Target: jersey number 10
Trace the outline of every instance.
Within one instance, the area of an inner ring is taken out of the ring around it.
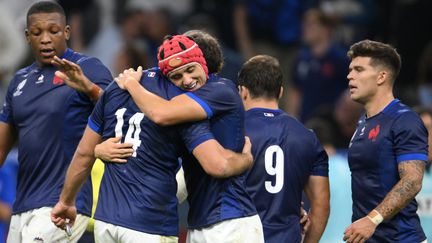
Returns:
[[[144,117],[144,113],[135,113],[129,120],[129,125],[123,142],[126,143],[132,143],[134,152],[133,152],[132,156],[136,158],[136,151],[139,146],[140,146],[141,142],[139,135],[141,131],[141,127],[140,124]],[[127,109],[126,108],[122,108],[117,110],[115,114],[117,119],[117,122],[115,128],[115,136],[117,137],[121,137],[123,136],[122,129],[124,124],[124,120],[123,116]]]
[[[275,181],[273,186],[271,181],[265,181],[265,187],[268,192],[274,194],[279,192],[283,188],[284,180],[284,154],[282,149],[277,145],[272,145],[267,148],[265,152],[265,157],[264,159],[266,172],[271,176],[275,176]]]

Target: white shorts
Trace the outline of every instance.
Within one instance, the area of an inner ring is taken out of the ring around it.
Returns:
[[[89,217],[79,214],[72,228],[72,236],[68,237],[65,231],[55,226],[51,221],[50,215],[53,207],[41,207],[43,208],[34,209],[18,214],[12,215],[7,239],[7,243],[31,243],[36,242],[51,243],[73,243],[77,242],[85,231],[89,220]]]
[[[95,220],[94,228],[95,242],[98,243],[144,243],[178,243],[178,237],[172,236],[164,236],[146,233],[107,223],[99,220]]]
[[[187,238],[186,242],[189,243],[234,243],[232,242],[241,243],[264,243],[263,227],[260,219],[258,215],[254,215],[254,216],[232,219],[220,222],[203,229],[199,229],[188,230]]]

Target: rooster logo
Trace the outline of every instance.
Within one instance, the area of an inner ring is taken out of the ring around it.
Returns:
[[[377,125],[375,128],[371,129],[368,135],[368,139],[373,141],[374,142],[375,142],[378,135],[380,131],[380,125]]]

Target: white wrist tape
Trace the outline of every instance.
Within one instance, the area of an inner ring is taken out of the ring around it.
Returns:
[[[371,211],[367,216],[368,219],[372,221],[375,225],[379,225],[384,219],[382,215],[376,210],[375,209]]]

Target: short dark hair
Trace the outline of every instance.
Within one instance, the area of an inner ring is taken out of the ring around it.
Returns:
[[[26,18],[27,22],[27,27],[29,24],[29,17],[34,14],[41,13],[58,13],[65,18],[65,23],[66,21],[66,16],[64,10],[61,5],[56,2],[52,1],[41,1],[33,4],[28,11],[27,14]]]
[[[252,98],[259,98],[274,99],[278,100],[283,80],[283,76],[282,71],[280,67],[279,61],[275,58],[267,55],[258,55],[253,57],[244,63],[239,73],[238,78],[238,83],[240,86],[244,86],[249,89]]]
[[[221,47],[217,39],[208,33],[204,31],[200,30],[190,30],[186,32],[185,31],[184,35],[189,37],[195,41],[202,51],[206,61],[209,73],[219,73],[223,66],[223,56],[222,52]]]
[[[370,40],[363,40],[356,43],[351,46],[347,54],[351,60],[357,57],[371,57],[371,65],[382,65],[391,70],[393,76],[393,80],[395,80],[399,73],[401,68],[401,58],[400,56],[394,47],[388,44]]]

